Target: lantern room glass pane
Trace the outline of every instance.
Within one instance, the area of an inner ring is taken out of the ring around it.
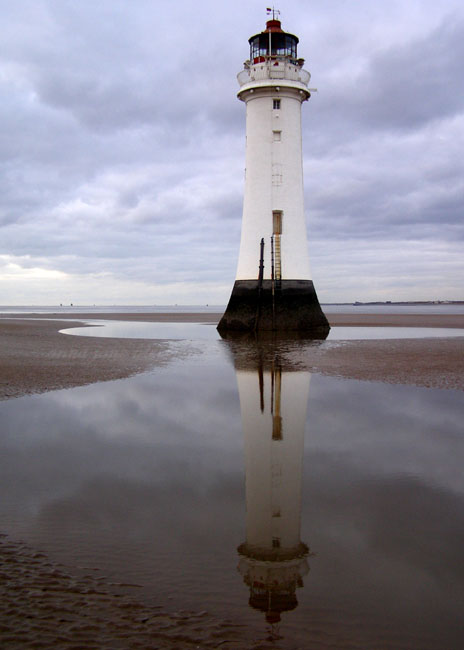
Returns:
[[[256,36],[250,40],[250,60],[253,62],[260,58],[269,56],[269,36],[271,36],[271,54],[272,56],[297,58],[297,46],[298,40],[295,36],[281,32],[273,33],[265,32]]]

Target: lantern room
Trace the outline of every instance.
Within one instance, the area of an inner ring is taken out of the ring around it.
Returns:
[[[269,57],[277,59],[284,58],[290,58],[295,64],[297,61],[297,46],[299,39],[294,35],[284,32],[281,28],[281,21],[274,19],[266,22],[266,30],[249,38],[250,50],[250,63],[257,63],[267,60]]]

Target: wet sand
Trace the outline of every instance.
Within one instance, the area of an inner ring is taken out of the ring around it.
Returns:
[[[307,622],[308,638],[303,641],[294,641],[273,635],[269,626],[260,626],[261,632],[255,633],[239,621],[219,619],[204,611],[186,611],[166,612],[159,606],[143,603],[127,593],[136,586],[108,582],[98,571],[88,568],[86,574],[76,577],[78,572],[53,562],[45,555],[32,549],[27,545],[0,534],[0,647],[10,650],[48,649],[55,648],[62,650],[109,649],[180,650],[218,648],[232,650],[351,650],[438,650],[431,640],[398,633],[388,622],[371,621],[363,616],[356,619],[339,609],[330,611],[313,609],[311,619]]]
[[[14,319],[0,319],[0,399],[6,399],[23,395],[79,386],[97,382],[125,378],[153,367],[165,364],[174,356],[173,346],[165,341],[82,337],[60,334],[59,330],[65,327],[80,327],[85,324],[74,319],[64,325],[62,321]]]
[[[430,388],[464,390],[464,337],[442,338],[371,340],[350,341],[329,343],[308,352],[304,357],[304,367],[314,373],[319,373],[344,378],[400,384],[408,384]]]
[[[0,538],[0,647],[21,650],[32,648],[77,650],[87,648],[157,649],[192,648],[249,648],[240,626],[229,621],[217,621],[205,611],[193,612],[180,611],[167,614],[158,607],[143,604],[127,594],[128,586],[111,584],[91,572],[83,577],[74,577],[64,567],[54,564],[44,555],[19,542],[12,542],[3,534]]]
[[[31,314],[21,318],[0,316],[0,400],[35,393],[127,377],[165,363],[180,353],[180,346],[165,340],[117,339],[97,337],[74,337],[59,333],[65,320],[67,327],[83,326],[85,320],[117,320],[151,322],[192,322],[217,323],[221,314],[208,313],[108,314],[83,313],[79,314],[59,314],[60,320],[52,320],[56,314]],[[463,329],[463,338],[438,338],[329,342],[306,349],[303,357],[299,359],[299,365],[312,372],[363,380],[411,384],[428,387],[464,390],[464,315],[394,315],[358,314],[329,314],[331,326],[357,326],[450,327]]]

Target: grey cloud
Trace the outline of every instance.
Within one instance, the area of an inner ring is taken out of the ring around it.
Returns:
[[[366,102],[365,116],[375,125],[389,125],[400,128],[413,128],[427,122],[452,116],[464,109],[464,88],[461,62],[464,58],[464,22],[446,22],[426,38],[393,51],[386,51],[373,59],[367,78],[367,86],[373,89],[371,102]],[[367,99],[362,90],[361,97]]]
[[[336,75],[329,83],[327,90],[317,97],[324,119],[341,120],[335,132],[348,138],[354,134],[347,125],[376,129],[408,130],[420,128],[424,124],[456,115],[464,109],[464,87],[460,62],[464,59],[464,22],[448,19],[444,23],[424,37],[404,44],[378,51],[369,58],[361,71]]]

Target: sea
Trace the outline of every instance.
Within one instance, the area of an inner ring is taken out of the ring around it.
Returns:
[[[223,313],[227,305],[179,305],[53,305],[49,306],[35,305],[0,306],[0,314],[19,313],[55,314],[59,313],[68,314],[84,312],[89,313]],[[449,303],[428,303],[392,304],[334,303],[322,304],[323,311],[329,313],[358,313],[393,314],[464,314],[464,303],[455,304]]]

